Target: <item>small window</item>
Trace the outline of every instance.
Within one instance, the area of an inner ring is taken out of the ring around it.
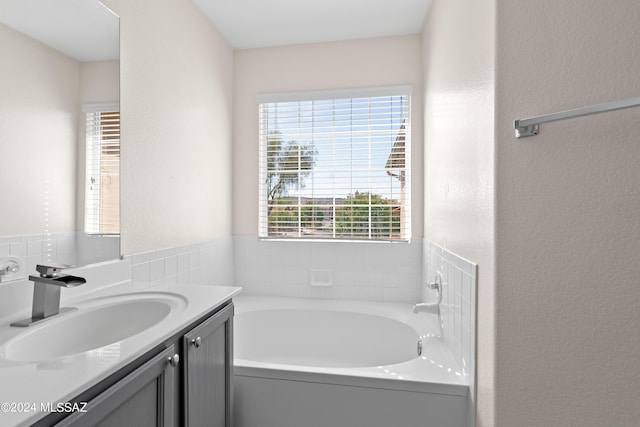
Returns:
[[[112,235],[120,233],[120,193],[119,189],[120,153],[120,115],[117,104],[113,105],[90,105],[82,107],[86,117],[86,170],[85,215],[84,228],[86,234]]]
[[[410,239],[410,87],[368,89],[327,93],[259,95],[260,183],[260,237],[274,239],[326,239],[395,241]]]

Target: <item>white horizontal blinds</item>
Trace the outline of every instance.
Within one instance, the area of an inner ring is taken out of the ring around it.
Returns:
[[[389,240],[407,240],[410,235],[410,199],[409,158],[410,126],[409,119],[410,97],[405,92],[400,94],[368,97],[264,102],[259,105],[261,154],[260,161],[260,237],[279,238],[297,238]]]
[[[120,234],[119,212],[120,206],[119,181],[120,159],[120,111],[91,111],[86,113],[86,139],[87,145],[86,174],[85,221],[85,232],[89,234]]]

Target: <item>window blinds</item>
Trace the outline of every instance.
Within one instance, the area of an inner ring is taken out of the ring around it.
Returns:
[[[86,183],[85,206],[85,234],[120,234],[119,214],[120,206],[119,181],[120,157],[120,113],[110,105],[109,111],[104,111],[99,108],[85,108],[86,120]]]
[[[260,181],[259,217],[261,238],[289,238],[371,240],[409,240],[410,233],[410,97],[408,92],[370,96],[363,96],[360,89],[357,97],[339,97],[304,100],[302,96],[284,95],[279,102],[277,94],[259,97]]]

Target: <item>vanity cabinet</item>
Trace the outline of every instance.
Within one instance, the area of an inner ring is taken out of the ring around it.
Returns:
[[[85,404],[77,403],[82,411],[74,413],[55,425],[57,427],[81,427],[99,425],[103,427],[121,427],[127,425],[141,427],[147,427],[169,426],[173,422],[174,396],[174,372],[177,366],[175,348],[172,344],[166,349],[90,401]]]
[[[233,305],[230,300],[216,310],[193,322],[179,333],[142,357],[71,401],[81,405],[86,402],[85,412],[75,412],[60,420],[64,414],[54,412],[32,426],[79,427],[97,426],[104,427],[170,427],[231,427],[231,409],[233,358]]]
[[[233,356],[233,345],[232,341],[233,325],[233,306],[231,305],[217,313],[185,335],[183,339],[183,350],[185,362],[183,366],[184,408],[184,425],[191,427],[231,427],[231,395]]]

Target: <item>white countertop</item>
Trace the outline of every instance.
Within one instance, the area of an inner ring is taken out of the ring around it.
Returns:
[[[159,322],[138,334],[103,348],[45,361],[31,362],[19,362],[7,360],[4,356],[5,344],[19,335],[35,328],[46,327],[47,322],[55,322],[59,319],[50,319],[39,325],[27,328],[9,327],[10,322],[21,320],[20,316],[0,319],[0,426],[5,427],[30,425],[49,414],[40,409],[48,403],[64,403],[106,378],[167,339],[171,337],[203,315],[240,293],[241,288],[221,286],[152,286],[130,282],[126,282],[89,293],[74,299],[63,300],[62,306],[73,306],[82,311],[83,304],[89,307],[95,299],[130,294],[130,298],[139,297],[143,293],[155,293],[160,292],[172,294],[186,302]],[[73,316],[74,312],[60,317]]]

